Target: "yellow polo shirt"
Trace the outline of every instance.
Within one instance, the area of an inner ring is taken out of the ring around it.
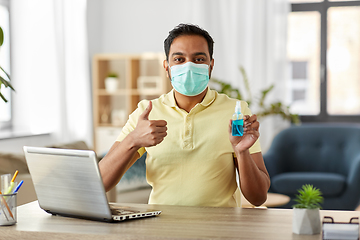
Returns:
[[[138,149],[140,155],[147,151],[146,168],[146,175],[148,183],[152,186],[149,203],[155,204],[201,206],[235,207],[240,206],[240,195],[237,190],[236,175],[236,170],[233,160],[233,150],[229,139],[228,126],[236,105],[236,99],[231,99],[227,95],[221,94],[209,89],[202,102],[198,104],[188,113],[184,110],[179,108],[175,102],[173,90],[152,101],[153,106],[148,118],[152,120],[167,120],[167,135],[161,143],[152,147]],[[117,141],[121,141],[136,127],[139,116],[148,105],[148,100],[139,101],[138,107],[130,116]],[[242,114],[252,115],[246,102],[242,100]],[[261,152],[259,140],[250,148],[250,153]]]

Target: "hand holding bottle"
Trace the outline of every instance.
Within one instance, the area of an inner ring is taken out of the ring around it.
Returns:
[[[247,115],[246,114],[243,118],[243,135],[241,136],[233,136],[232,131],[233,124],[233,120],[230,120],[229,127],[229,136],[230,142],[231,142],[234,149],[235,150],[242,152],[249,149],[256,141],[259,137],[260,136],[259,129],[259,122],[257,121],[257,117],[255,114],[251,116]]]

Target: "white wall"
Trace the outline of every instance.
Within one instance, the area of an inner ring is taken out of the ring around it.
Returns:
[[[48,126],[48,134],[31,137],[0,140],[0,151],[22,152],[22,145],[49,145],[74,140],[62,132],[61,111],[64,106],[58,89],[62,87],[59,71],[54,65],[49,65],[49,62],[57,62],[53,57],[57,39],[52,38],[50,33],[55,30],[47,25],[52,23],[45,19],[51,19],[50,12],[39,15],[29,13],[28,9],[40,8],[46,5],[51,8],[54,1],[34,0],[11,0],[11,24],[16,26],[12,32],[12,76],[17,98],[14,102],[14,123],[23,127],[31,126],[33,132]],[[154,1],[144,0],[88,0],[87,11],[89,59],[88,63],[90,66],[92,56],[97,53],[122,53],[163,52],[163,42],[171,29],[180,23],[193,23],[204,22],[205,26],[199,25],[207,29],[218,27],[217,16],[198,16],[199,9],[206,15],[209,9],[203,9],[207,2],[202,5],[192,0],[158,0]],[[225,44],[223,35],[218,36],[219,32],[209,30],[215,41],[214,56],[216,60],[213,77],[225,76],[228,56],[217,57],[217,52],[221,43]],[[23,15],[25,10],[31,17],[27,19],[23,19],[16,17]],[[39,109],[34,107],[41,102],[46,107]],[[16,83],[16,79],[21,79],[21,84]],[[221,24],[228,24],[226,20]]]
[[[26,129],[27,134],[36,133],[49,133],[45,134],[7,139],[0,139],[0,151],[21,153],[23,145],[43,146],[66,142],[74,140],[71,136],[65,136],[62,130],[65,124],[60,121],[65,101],[59,90],[62,86],[62,76],[56,63],[58,60],[55,56],[59,39],[55,39],[54,26],[52,11],[57,6],[53,1],[35,0],[12,0],[10,8],[11,15],[12,65],[12,82],[16,91],[13,101],[13,119],[15,128]],[[163,52],[163,42],[169,30],[179,23],[189,21],[189,11],[187,7],[189,0],[182,1],[168,0],[149,1],[139,0],[126,1],[122,0],[88,0],[88,32],[89,60],[87,64],[91,64],[91,57],[96,53],[114,52],[123,53],[138,53],[146,51],[157,52]],[[85,139],[91,147],[93,139]],[[32,13],[27,9],[37,9],[37,13]],[[29,18],[18,18],[26,14]],[[39,104],[44,107],[38,108]]]
[[[126,53],[159,52],[163,52],[163,42],[172,28],[182,22],[186,23],[190,21],[190,17],[191,9],[188,8],[190,0],[158,0],[154,1],[142,0],[111,0],[101,1],[101,5],[98,0],[88,0],[88,29],[90,52],[91,56],[95,53]]]
[[[278,62],[277,55],[285,59],[284,51],[280,51],[272,45],[278,45],[278,39],[274,40],[273,33],[279,33],[276,22],[281,20],[286,27],[287,10],[274,8],[278,5],[284,7],[283,1],[253,0],[196,0],[158,0],[154,1],[144,0],[106,0],[99,4],[100,0],[89,0],[88,5],[89,21],[88,32],[89,36],[90,56],[96,53],[137,53],[149,51],[156,52],[163,52],[163,42],[170,30],[180,23],[194,23],[209,31],[215,41],[214,50],[215,67],[212,76],[227,82],[231,82],[233,86],[242,87],[240,79],[242,79],[238,66],[242,65],[246,68],[253,94],[258,94],[263,89],[268,87],[274,80],[277,86],[268,99],[273,96],[276,98],[281,97],[283,91],[279,90],[283,77]],[[289,124],[280,124],[278,118],[266,118],[262,123],[261,138],[262,148],[265,153],[272,141],[273,136]],[[284,29],[280,27],[279,39],[286,41],[282,38]],[[280,18],[276,15],[279,11]]]
[[[95,0],[88,0],[87,9],[87,20],[88,28],[87,26],[88,37],[89,57],[90,55],[89,64],[91,64],[91,56],[92,56],[97,53],[101,52],[103,29],[102,24],[103,26],[103,1]]]

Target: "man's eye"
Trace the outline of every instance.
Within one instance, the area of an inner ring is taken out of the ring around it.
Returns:
[[[183,59],[181,58],[176,58],[175,57],[174,62],[178,63],[183,61]]]
[[[203,58],[196,58],[195,61],[198,62],[204,62],[206,60]]]

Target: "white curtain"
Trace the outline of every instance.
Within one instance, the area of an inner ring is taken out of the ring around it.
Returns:
[[[63,141],[84,140],[91,146],[92,140],[91,88],[91,84],[87,38],[86,8],[87,0],[81,0],[71,1],[63,0],[54,0],[54,4],[56,37],[56,44],[58,65],[60,76],[60,89],[61,99],[60,103],[61,115],[60,137]]]
[[[14,95],[13,120],[14,126],[35,133],[51,133],[46,144],[83,140],[92,146],[91,82],[86,29],[86,0],[78,0],[74,1],[66,0],[12,0],[11,5],[12,43],[12,77],[16,91]],[[39,144],[30,142],[26,144]]]
[[[249,78],[251,90],[253,97],[259,96],[261,90],[275,83],[275,87],[267,101],[280,100],[285,101],[285,89],[287,71],[286,54],[287,18],[290,6],[287,0],[198,0],[196,1],[191,1],[192,22],[209,31],[215,41],[214,52],[215,65],[213,75],[214,77],[229,83],[239,88],[241,92],[246,96],[239,67],[243,65]],[[276,118],[266,118],[261,121],[261,140],[263,152],[267,150],[271,142],[274,135],[282,128],[288,124]],[[256,104],[250,108],[256,114]]]

